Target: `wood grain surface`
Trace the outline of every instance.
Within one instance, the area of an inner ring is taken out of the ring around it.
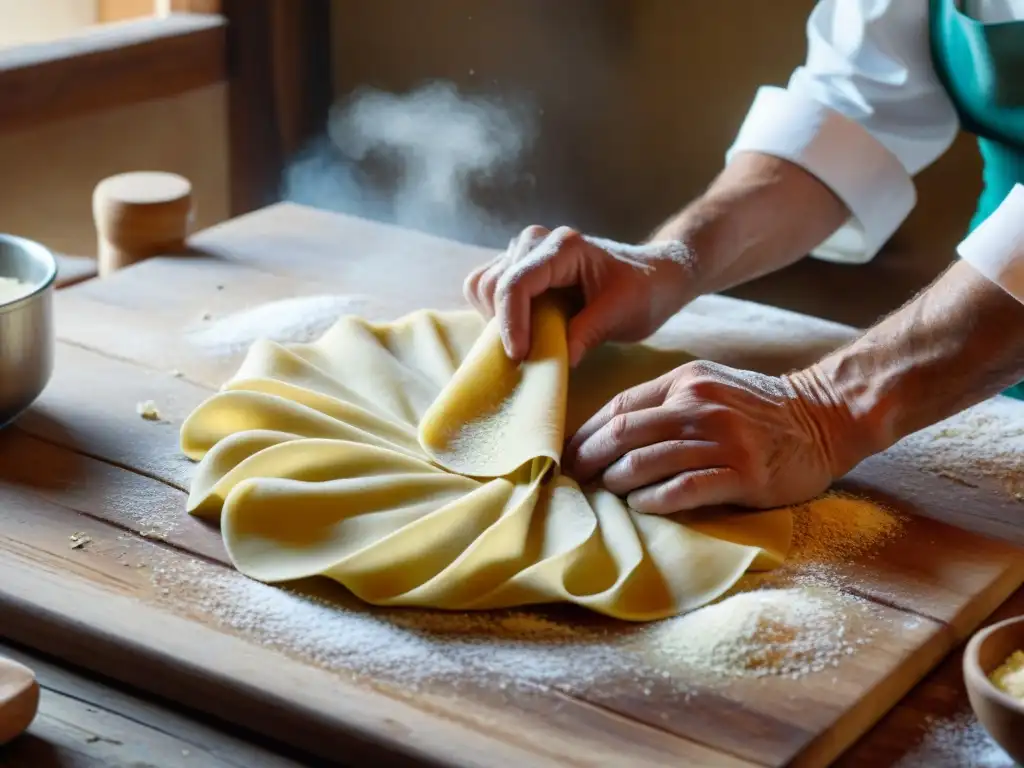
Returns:
[[[233,734],[222,723],[205,723],[188,714],[115,686],[110,682],[58,664],[54,660],[23,648],[0,643],[0,654],[32,668],[41,690],[38,714],[25,734],[0,751],[0,764],[7,768],[139,768],[143,766],[173,766],[177,768],[299,768],[302,764]]]
[[[374,649],[342,658],[328,654],[331,639],[316,625],[302,642],[283,642],[289,630],[272,613],[272,588],[255,585],[231,570],[217,531],[183,513],[191,465],[177,454],[180,420],[234,371],[244,353],[246,325],[273,336],[266,317],[302,320],[284,330],[301,336],[345,307],[381,320],[418,308],[461,306],[461,276],[490,253],[396,228],[291,206],[278,206],[198,234],[191,254],[157,259],[58,293],[58,360],[53,382],[33,409],[0,439],[0,634],[332,760],[381,764],[498,765],[826,765],[861,736],[1024,580],[1024,559],[1015,544],[966,532],[970,528],[1016,541],[1017,503],[922,472],[884,456],[862,465],[842,486],[909,515],[901,536],[837,569],[845,590],[871,602],[870,642],[829,671],[801,678],[705,679],[651,665],[617,649],[626,627],[559,608],[526,612],[517,619],[577,636],[608,638],[607,665],[538,680],[527,674],[557,648],[519,642],[522,662],[479,673],[457,643],[446,644],[442,618],[370,609],[320,582],[295,586],[331,613],[331,632],[356,636],[373,620],[436,641],[437,653],[451,663],[446,673],[410,678],[361,668]],[[782,371],[848,339],[850,329],[718,297],[689,306],[660,336],[658,341],[732,363]],[[212,609],[216,589],[241,600],[260,595],[252,614]],[[498,636],[506,616],[478,615],[475,632]],[[156,402],[163,420],[143,421],[134,408],[144,399]]]

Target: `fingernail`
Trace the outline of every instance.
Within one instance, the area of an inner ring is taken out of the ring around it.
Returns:
[[[503,338],[503,346],[507,357],[514,362],[519,362],[520,358],[511,340],[507,338]]]

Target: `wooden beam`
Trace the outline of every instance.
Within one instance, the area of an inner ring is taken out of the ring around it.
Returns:
[[[98,26],[80,34],[52,42],[0,49],[0,131],[22,129],[50,121],[153,99],[173,96],[224,80],[226,76],[225,57],[225,20],[218,16],[183,14],[161,19],[152,18]]]
[[[224,14],[228,21],[228,62],[230,86],[231,214],[237,216],[278,201],[283,170],[291,157],[317,132],[325,129],[331,98],[330,67],[330,0],[223,0]]]
[[[99,0],[97,7],[98,14],[98,20],[102,23],[127,20],[154,16],[155,0]]]
[[[215,14],[221,13],[222,7],[220,0],[171,0],[171,7],[174,12]]]

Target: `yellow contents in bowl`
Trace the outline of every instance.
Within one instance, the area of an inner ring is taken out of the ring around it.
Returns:
[[[0,276],[0,305],[14,301],[23,297],[31,292],[31,287],[29,283],[23,282],[15,278]]]
[[[990,675],[990,681],[1000,690],[1016,699],[1024,701],[1024,652],[1016,650]]]

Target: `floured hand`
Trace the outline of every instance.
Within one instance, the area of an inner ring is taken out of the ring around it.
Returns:
[[[630,506],[639,511],[661,515],[720,503],[767,508],[802,502],[826,490],[832,481],[851,467],[841,465],[832,448],[842,420],[833,399],[822,393],[820,383],[806,375],[774,377],[701,361],[684,365],[659,378],[622,392],[591,418],[568,443],[563,458],[566,472],[582,483],[600,478],[607,489],[626,498]]]
[[[549,289],[576,288],[581,291],[585,306],[571,319],[568,334],[570,364],[575,366],[587,351],[605,341],[640,341],[653,333],[674,313],[695,296],[691,278],[692,265],[689,250],[677,240],[633,246],[586,236],[564,227],[551,231],[537,225],[525,229],[499,257],[469,275],[464,286],[467,299],[486,316],[497,316],[506,354],[518,361],[529,353],[531,304],[535,298]]]

